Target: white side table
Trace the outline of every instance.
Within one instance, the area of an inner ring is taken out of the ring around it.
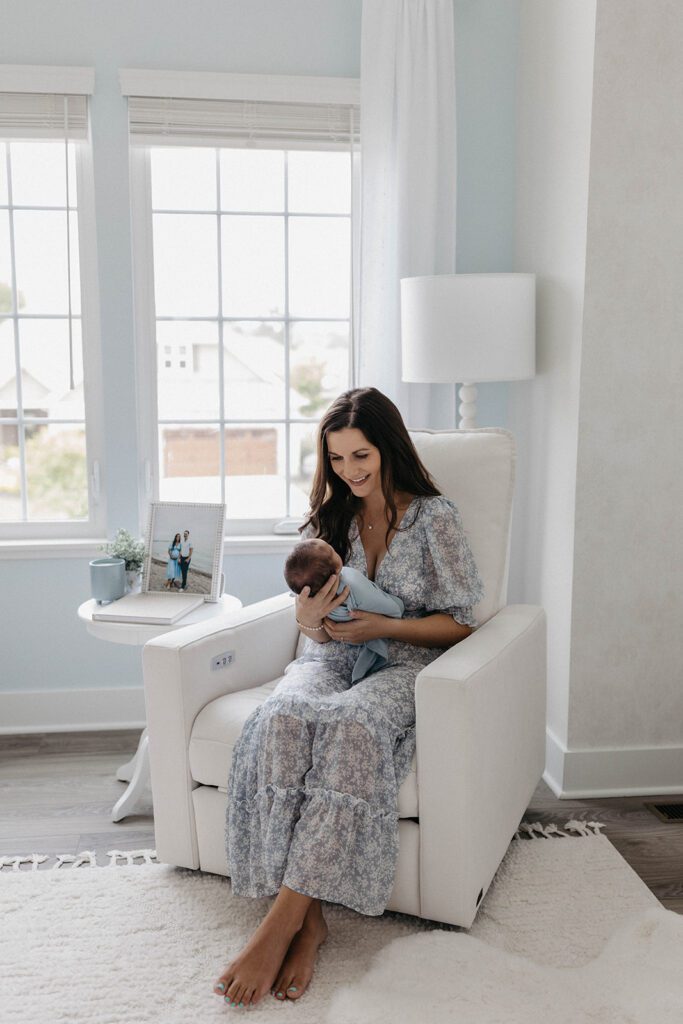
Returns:
[[[182,628],[209,619],[223,617],[228,617],[243,607],[241,600],[233,595],[224,594],[216,603],[205,602],[172,625],[110,622],[92,619],[92,615],[98,603],[92,598],[78,607],[78,617],[85,623],[87,631],[98,638],[116,643],[143,646],[149,640],[166,632]],[[130,783],[114,807],[111,818],[116,823],[133,812],[134,808],[149,782],[148,732],[146,727],[142,733],[134,758],[119,768],[116,774],[117,779]]]

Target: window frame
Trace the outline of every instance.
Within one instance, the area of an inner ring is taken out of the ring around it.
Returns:
[[[106,497],[103,485],[104,469],[103,375],[102,370],[95,216],[94,171],[90,129],[90,104],[88,96],[88,139],[70,141],[75,153],[79,264],[80,270],[81,309],[80,314],[84,380],[84,418],[89,516],[87,520],[59,520],[16,522],[0,522],[0,552],[7,552],[16,543],[18,551],[30,556],[35,550],[40,553],[52,542],[65,551],[82,550],[91,551],[92,543],[106,537]],[[23,139],[0,139],[3,160],[6,141],[31,141]],[[21,315],[16,310],[11,318],[15,319]]]
[[[150,501],[159,499],[159,465],[156,328],[154,301],[153,228],[150,145],[129,145],[130,186],[135,310],[137,399],[139,456],[139,513],[143,522]],[[349,387],[355,386],[357,371],[360,281],[360,148],[353,150],[350,223],[351,227],[351,296],[349,318]],[[234,540],[241,552],[243,544],[270,542],[276,546],[291,545],[292,536],[298,536],[298,527],[305,521],[303,517],[272,517],[241,519],[225,518],[225,537]],[[294,80],[270,76],[241,76],[250,80],[249,86],[269,96],[276,95],[283,81],[289,84]],[[308,79],[319,86],[323,102],[326,79]],[[354,95],[358,85],[357,79],[349,79],[349,98]],[[229,75],[228,90],[240,76]],[[286,430],[292,419],[287,415],[283,421]],[[331,87],[337,88],[338,79],[330,79]],[[287,140],[282,139],[282,150],[288,149]],[[222,148],[218,142],[212,150]],[[204,74],[196,73],[198,80]]]

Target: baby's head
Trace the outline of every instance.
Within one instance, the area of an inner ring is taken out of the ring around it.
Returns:
[[[329,579],[331,575],[340,571],[343,566],[342,560],[333,547],[323,540],[317,538],[302,541],[297,544],[286,560],[284,570],[285,580],[293,593],[299,594],[306,585],[310,587],[309,596],[314,596]]]

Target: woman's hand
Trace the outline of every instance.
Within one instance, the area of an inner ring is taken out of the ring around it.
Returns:
[[[348,643],[361,644],[369,640],[388,637],[390,632],[390,624],[397,621],[390,616],[355,609],[351,611],[352,621],[338,622],[328,618],[324,620],[325,629],[332,639]]]
[[[340,594],[335,596],[339,583],[339,575],[334,573],[314,596],[310,597],[310,587],[305,586],[297,597],[296,602],[296,618],[305,625],[312,627],[319,627],[329,612],[345,601],[348,597],[350,591],[347,584]],[[325,625],[327,632],[327,621]]]

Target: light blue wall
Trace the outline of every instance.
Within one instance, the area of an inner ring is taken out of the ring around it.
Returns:
[[[82,64],[96,68],[92,115],[103,367],[107,382],[104,406],[106,440],[104,478],[108,499],[108,534],[121,525],[138,531],[131,247],[130,242],[126,104],[119,92],[119,67],[175,68],[188,70],[348,76],[359,76],[361,0],[166,0],[48,3],[43,0],[3,0],[0,62],[11,64]],[[454,0],[458,123],[458,197],[457,270],[508,270],[513,264],[515,86],[519,0]],[[0,620],[4,641],[0,691],[128,686],[141,683],[139,650],[106,644],[87,636],[74,612],[89,593],[87,558],[0,562]],[[281,556],[231,556],[226,559],[226,589],[247,604],[282,591]],[[479,398],[479,423],[506,425],[506,385],[482,385]]]

